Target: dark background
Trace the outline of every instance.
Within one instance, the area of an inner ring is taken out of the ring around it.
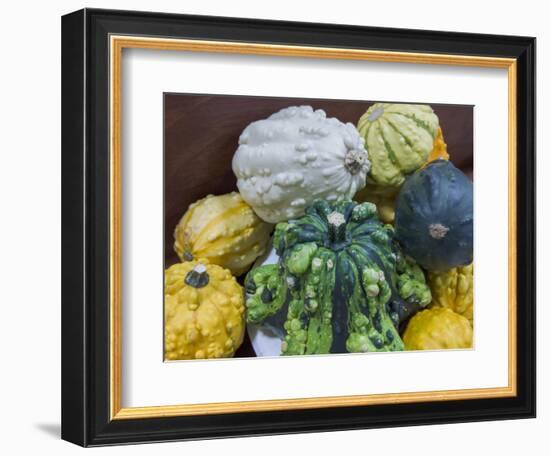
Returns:
[[[173,233],[176,225],[191,203],[210,194],[222,194],[237,190],[235,177],[231,167],[232,157],[237,148],[239,135],[249,123],[262,119],[283,108],[294,105],[310,105],[315,109],[323,109],[329,117],[336,117],[341,121],[356,124],[360,117],[375,101],[362,101],[325,99],[181,94],[164,94],[164,142],[164,173],[165,193],[164,198],[165,268],[179,261],[173,247]],[[452,162],[471,178],[473,169],[473,106],[459,105],[429,104],[438,116]],[[247,336],[235,356],[255,356]]]

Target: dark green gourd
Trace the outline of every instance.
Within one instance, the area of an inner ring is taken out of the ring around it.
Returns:
[[[331,202],[316,200],[306,211],[306,216],[275,226],[274,246],[279,256],[279,264],[259,266],[251,270],[244,281],[247,292],[247,321],[253,323],[284,321],[282,350],[285,355],[403,350],[404,346],[396,327],[412,305],[425,306],[432,300],[420,269],[421,279],[411,272],[395,250],[392,226],[381,224],[376,213],[376,206],[370,203],[359,204],[351,201]],[[402,287],[407,299],[393,299]],[[400,274],[395,270],[398,262],[408,270]]]
[[[397,198],[395,210],[395,229],[396,237],[405,252],[424,268],[431,271],[444,271],[462,265],[470,264],[473,259],[473,183],[450,162],[445,160],[437,160],[408,177]]]

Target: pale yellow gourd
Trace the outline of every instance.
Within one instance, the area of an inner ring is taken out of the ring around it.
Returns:
[[[375,204],[376,206],[379,218],[385,223],[393,224],[395,217],[395,203],[398,193],[399,192],[392,189],[382,189],[375,185],[368,184],[363,190],[358,193],[354,199],[360,202],[369,202]]]
[[[191,261],[173,265],[165,271],[165,326],[165,360],[176,360],[232,357],[243,341],[245,324],[244,316],[244,291],[229,271],[216,265]]]
[[[473,321],[473,274],[474,268],[473,263],[466,266],[458,267],[442,272],[428,272],[428,282],[432,292],[432,307],[439,307],[448,308],[465,317],[472,323]]]
[[[219,265],[230,270],[232,274],[237,276],[246,272],[257,258],[264,253],[273,226],[260,219],[238,193],[233,192],[228,194],[218,196],[210,195],[190,205],[188,209],[176,227],[174,235],[175,239],[174,248],[181,260],[186,261],[197,259],[204,259],[211,263]]]
[[[432,308],[421,311],[411,318],[403,335],[403,340],[406,350],[427,350],[450,349],[460,349],[471,348],[473,339],[473,330],[468,320],[464,317],[447,308]]]
[[[421,167],[427,160],[433,148],[439,125],[438,117],[429,105],[413,104],[375,103],[360,117],[357,125],[358,131],[365,141],[365,146],[369,153],[369,157],[372,165],[368,174],[367,181],[382,187],[393,187],[395,191],[402,185],[407,175]]]

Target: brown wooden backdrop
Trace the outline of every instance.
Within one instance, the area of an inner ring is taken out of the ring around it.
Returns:
[[[328,117],[335,117],[344,122],[355,123],[374,101],[328,100],[322,99],[184,94],[164,94],[164,172],[165,194],[164,198],[165,230],[165,267],[170,266],[179,260],[173,249],[173,234],[175,226],[190,204],[209,194],[223,194],[237,189],[236,180],[231,168],[232,157],[237,147],[240,134],[249,123],[266,117],[282,108],[294,105],[310,105],[315,109],[324,109]],[[438,116],[452,162],[471,177],[473,168],[473,106],[430,104]],[[254,356],[248,339],[235,356]]]

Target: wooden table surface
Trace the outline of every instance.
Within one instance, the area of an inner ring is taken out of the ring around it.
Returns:
[[[165,193],[164,206],[165,222],[165,268],[177,262],[178,258],[173,249],[173,233],[176,225],[191,203],[210,194],[222,194],[237,190],[235,177],[231,168],[232,157],[237,148],[239,135],[249,123],[264,118],[285,107],[296,105],[310,105],[315,109],[324,109],[328,117],[335,117],[344,122],[356,123],[360,117],[375,101],[330,100],[321,99],[180,94],[165,94],[164,103],[164,171]],[[469,176],[473,176],[473,105],[453,105],[431,104],[439,120],[452,162]],[[235,356],[255,356],[247,338]]]

